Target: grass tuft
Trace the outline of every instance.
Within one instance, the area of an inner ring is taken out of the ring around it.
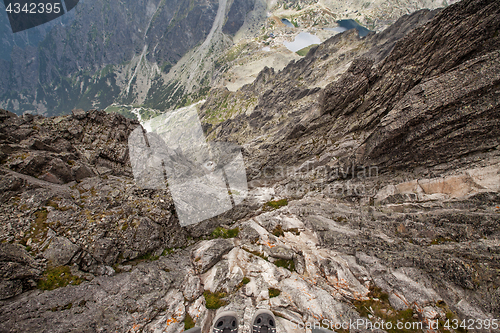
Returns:
[[[293,259],[288,260],[286,259],[276,259],[278,260],[274,261],[274,265],[278,267],[283,267],[291,271],[291,272],[295,271],[295,265]]]
[[[233,238],[237,237],[239,233],[239,229],[238,227],[231,229],[226,229],[221,227],[217,227],[211,234],[211,238],[225,238],[225,239],[229,238]]]
[[[245,251],[261,258],[267,261],[269,261],[267,256],[265,254],[258,251],[254,251],[247,249],[244,248]]]
[[[396,329],[397,322],[418,322],[414,317],[413,319],[414,311],[410,308],[399,311],[392,307],[389,302],[389,295],[380,288],[372,286],[368,295],[371,299],[363,301],[355,300],[353,303],[357,311],[362,317],[371,318],[372,322],[378,317],[386,322],[391,322],[393,329],[387,329],[387,333],[399,333],[422,332],[421,330],[407,329]]]
[[[192,317],[186,312],[184,323],[184,329],[187,330],[191,329],[191,328],[195,327],[195,323]]]
[[[26,238],[31,238],[35,243],[39,243],[44,240],[48,230],[49,226],[47,222],[48,211],[45,208],[34,213],[35,217],[35,221],[31,224],[30,231]]]
[[[436,245],[449,242],[454,242],[454,240],[450,238],[440,236],[436,238],[431,241],[431,245]]]
[[[76,285],[80,284],[82,281],[80,278],[71,274],[69,266],[60,266],[58,267],[52,268],[46,271],[38,282],[37,287],[42,290],[51,290],[69,285],[69,284]]]
[[[138,260],[143,261],[141,260],[148,261],[153,261],[158,260],[160,256],[156,256],[152,254],[154,253],[147,253],[143,255],[136,258],[135,260]]]
[[[298,228],[289,228],[291,229],[286,229],[285,231],[293,233],[294,235],[299,236],[300,234],[300,232]]]
[[[283,230],[281,225],[277,225],[273,231],[272,234],[277,237],[284,236],[284,230]]]
[[[276,297],[280,295],[280,290],[275,288],[268,288],[269,296],[271,298]]]
[[[236,290],[238,290],[244,285],[248,284],[250,281],[251,280],[247,277],[244,277],[241,282],[237,285],[236,286]]]
[[[440,300],[436,302],[436,306],[444,310],[446,319],[450,321],[451,322],[454,320],[458,320],[458,322],[461,322],[460,318],[456,315],[453,312],[446,303],[445,301],[441,300]],[[444,320],[439,320],[439,328],[441,332],[450,332],[448,331],[444,331],[444,325],[446,324]],[[467,328],[462,327],[459,325],[455,331],[457,332],[464,333],[468,332]]]
[[[265,202],[262,208],[265,211],[270,211],[275,210],[284,206],[288,205],[288,200],[286,199],[281,199],[281,200]]]
[[[205,305],[207,309],[217,309],[223,306],[227,305],[227,302],[222,299],[227,296],[226,295],[226,294],[222,292],[218,292],[212,293],[211,291],[207,290],[203,293],[203,295],[205,299],[206,303]]]
[[[165,256],[171,254],[175,252],[175,248],[165,248],[161,255],[161,256]]]

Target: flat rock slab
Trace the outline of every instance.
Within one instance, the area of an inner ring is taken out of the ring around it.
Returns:
[[[223,239],[212,239],[214,240],[204,241],[198,244],[196,248],[192,252],[192,256],[193,264],[198,274],[203,274],[212,267],[220,260],[222,256],[230,251],[234,246],[233,242],[231,240]]]

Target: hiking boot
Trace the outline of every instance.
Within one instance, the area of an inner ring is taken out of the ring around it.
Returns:
[[[259,309],[254,315],[252,321],[252,333],[276,333],[276,322],[274,314],[270,311],[265,309]]]
[[[224,311],[217,316],[214,322],[213,333],[238,333],[238,324],[237,314],[232,311]]]

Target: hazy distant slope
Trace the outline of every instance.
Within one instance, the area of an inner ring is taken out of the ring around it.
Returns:
[[[2,106],[18,112],[29,110],[51,114],[62,113],[69,108],[76,107],[88,108],[108,106],[121,92],[121,88],[129,86],[135,72],[134,57],[146,57],[160,68],[167,69],[173,63],[177,62],[185,53],[205,38],[211,27],[218,5],[218,1],[154,0],[121,2],[116,0],[97,1],[89,0],[80,4],[76,9],[76,17],[70,26],[56,28],[50,32],[36,50],[28,48],[17,52],[9,67],[9,75],[3,75],[0,79],[0,87],[9,87],[0,92]],[[26,64],[30,62],[35,65],[27,68]],[[121,67],[114,69],[108,65]],[[40,103],[37,108],[32,105]]]

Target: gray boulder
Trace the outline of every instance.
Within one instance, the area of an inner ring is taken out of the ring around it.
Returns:
[[[193,264],[197,272],[201,274],[207,271],[219,261],[223,255],[229,252],[234,246],[233,242],[229,240],[225,239],[212,239],[214,240],[204,241],[199,243],[193,250],[191,255]]]
[[[36,286],[36,281],[42,273],[41,265],[34,260],[26,251],[22,246],[8,243],[2,243],[0,246],[0,299],[6,299],[20,294],[23,292]]]
[[[44,250],[43,255],[49,262],[50,266],[59,266],[68,264],[75,255],[79,249],[79,247],[64,237],[54,237],[45,251]]]

